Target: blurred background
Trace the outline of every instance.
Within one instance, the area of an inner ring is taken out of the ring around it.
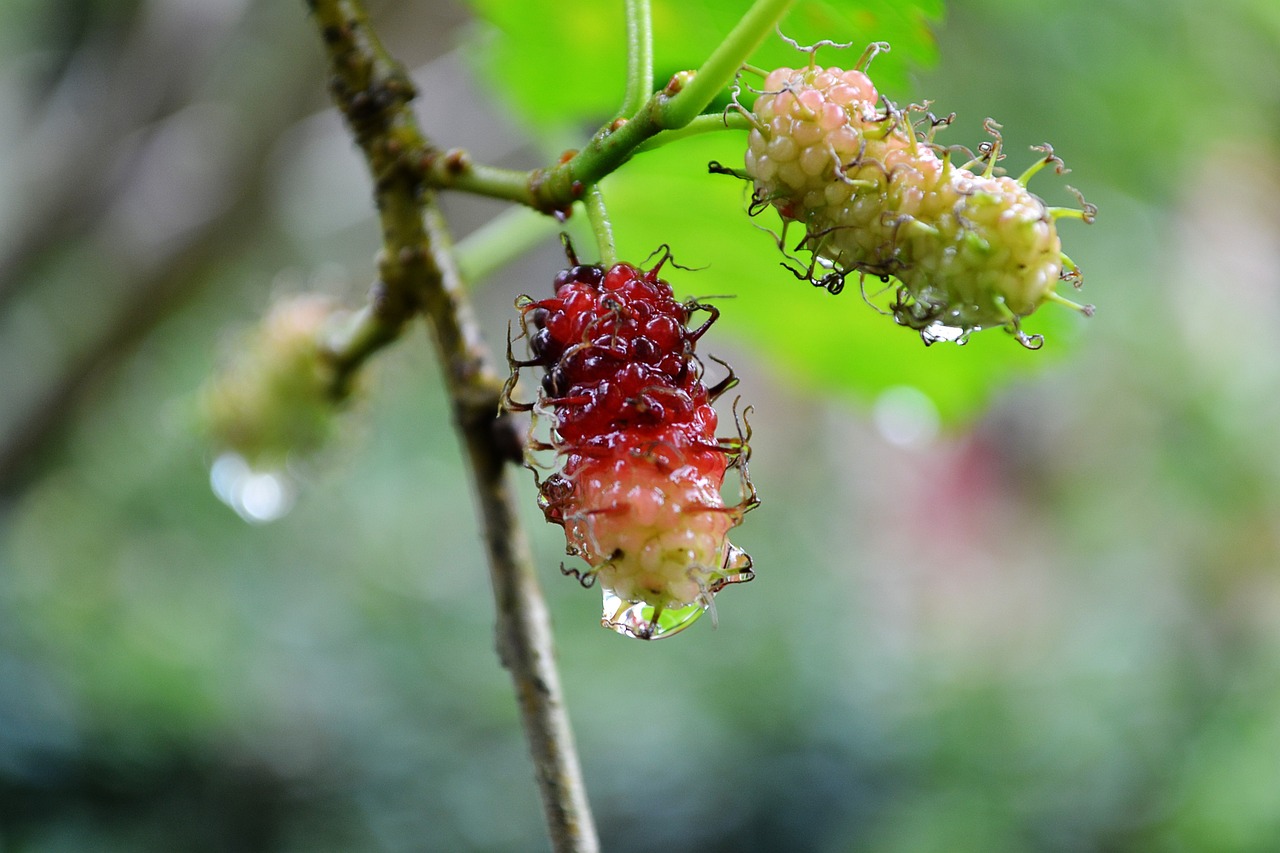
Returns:
[[[1280,850],[1280,7],[1270,0],[1038,3],[968,0],[902,25],[899,4],[851,5],[863,29],[829,34],[861,44],[895,32],[895,54],[876,61],[892,97],[959,113],[953,142],[978,143],[985,115],[1003,122],[1013,174],[1050,138],[1101,215],[1096,226],[1063,223],[1065,248],[1085,269],[1091,321],[1046,308],[1047,349],[1030,355],[997,331],[930,349],[847,293],[834,298],[793,281],[742,214],[742,189],[704,172],[709,155],[730,162],[739,139],[673,144],[608,185],[625,251],[639,260],[667,239],[683,264],[710,268],[674,281],[678,293],[734,293],[705,347],[734,364],[755,414],[752,471],[765,503],[733,537],[754,556],[758,579],[717,598],[719,615],[662,644],[628,641],[599,628],[599,596],[558,575],[564,540],[540,519],[530,478],[518,482],[554,617],[565,688],[605,849],[612,851]],[[196,402],[201,384],[277,297],[310,290],[361,305],[378,241],[364,169],[327,100],[322,50],[302,4],[237,0],[8,0],[0,5],[0,851],[546,850],[539,805],[507,675],[494,655],[489,588],[464,472],[425,332],[418,327],[378,359],[334,440],[238,515],[216,498]],[[491,59],[505,37],[507,4],[490,0],[475,14],[457,3],[375,3],[374,22],[424,87],[418,114],[439,145],[468,147],[478,159],[522,168],[550,162],[555,139],[578,145],[618,99],[620,83],[560,124],[499,100]],[[475,283],[476,308],[491,345],[500,347],[516,294],[546,289],[564,260],[552,231],[524,259]],[[464,236],[505,209],[496,202],[447,197],[452,227]],[[551,44],[528,72],[592,77],[594,65]],[[1058,177],[1032,184],[1054,202],[1070,202]],[[730,238],[696,217],[739,223]],[[707,27],[731,25],[721,2]]]

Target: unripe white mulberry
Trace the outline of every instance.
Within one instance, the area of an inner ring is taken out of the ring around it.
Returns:
[[[919,135],[911,122],[924,108],[901,110],[882,98],[864,71],[814,65],[801,69],[779,68],[769,73],[752,112],[744,174],[754,183],[753,211],[774,207],[787,229],[792,223],[804,229],[803,239],[792,243],[813,257],[801,275],[838,293],[849,274],[898,279],[892,314],[898,322],[919,330],[929,343],[936,327],[955,327],[963,332],[1004,325],[1028,346],[1038,341],[1020,331],[1020,320],[1049,300],[1092,312],[1057,295],[1054,287],[1063,278],[1078,283],[1078,269],[1062,252],[1055,219],[1070,214],[1091,222],[1096,209],[1084,203],[1082,212],[1048,207],[1025,187],[1028,179],[1046,163],[1062,164],[1045,145],[1045,157],[1018,179],[998,175],[995,165],[1000,156],[997,126],[988,120],[987,129],[997,138],[968,164],[953,165],[950,151],[932,144],[932,129],[946,123],[927,115],[928,131]],[[980,164],[984,170],[976,175],[969,167]]]

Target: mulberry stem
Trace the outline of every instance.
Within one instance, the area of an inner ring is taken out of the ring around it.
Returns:
[[[601,189],[598,184],[593,184],[587,193],[584,204],[596,241],[600,257],[600,262],[606,269],[612,267],[618,259],[611,223]]]
[[[731,84],[739,69],[776,25],[795,0],[757,0],[725,39],[699,68],[695,76],[677,93],[671,96],[660,107],[660,125],[667,127],[682,127],[698,116],[717,95]]]
[[[521,172],[474,163],[461,151],[442,152],[422,144],[418,156],[423,180],[431,187],[457,189],[522,203],[545,213],[564,213],[581,198],[585,188],[614,171],[653,136],[692,125],[715,97],[730,85],[742,65],[795,0],[756,0],[735,28],[678,91],[663,91],[651,95],[626,115],[627,121],[612,121],[596,133],[590,142],[568,161],[548,168]],[[624,110],[632,106],[633,93],[643,84],[643,70],[637,67],[633,85],[631,69]],[[704,124],[696,132],[711,129]]]
[[[721,131],[749,131],[754,125],[752,117],[729,109],[725,114],[708,114],[699,116],[683,127],[678,129],[665,130],[650,138],[637,147],[637,153],[654,150],[675,141],[697,135]]]
[[[654,91],[653,74],[652,22],[649,0],[626,0],[627,35],[628,41],[628,64],[627,85],[624,100],[616,118],[629,118],[637,113]]]

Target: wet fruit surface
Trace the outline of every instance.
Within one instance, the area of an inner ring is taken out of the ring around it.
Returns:
[[[733,384],[732,375],[711,389],[703,383],[703,366],[695,353],[697,342],[717,315],[715,308],[693,301],[677,302],[669,284],[658,277],[659,266],[647,272],[621,262],[609,268],[579,264],[557,275],[554,297],[523,302],[521,308],[532,359],[518,366],[536,365],[544,368],[534,419],[550,420],[550,440],[544,444],[557,455],[556,470],[540,482],[540,503],[548,520],[564,526],[568,553],[584,560],[589,569],[565,569],[588,583],[600,583],[605,599],[604,625],[622,633],[648,640],[668,636],[687,626],[711,606],[712,596],[726,585],[751,579],[750,558],[729,543],[727,533],[756,502],[746,477],[746,439],[718,439],[714,398]],[[737,505],[726,505],[720,490],[730,466],[742,473],[743,498]],[[694,316],[704,314],[707,322],[690,329]]]

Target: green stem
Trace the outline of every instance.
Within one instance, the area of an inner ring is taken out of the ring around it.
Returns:
[[[607,268],[612,267],[617,261],[617,252],[611,224],[603,195],[598,184],[593,184],[583,202],[589,218],[599,252],[601,264]]]
[[[389,301],[376,298],[351,316],[341,327],[321,342],[321,355],[331,366],[327,390],[329,398],[335,402],[341,402],[350,394],[352,382],[361,367],[375,353],[399,337],[408,314],[398,309],[388,311]]]
[[[697,120],[704,109],[733,81],[738,70],[796,0],[757,0],[696,74],[678,76],[661,91],[652,95],[632,112],[630,117],[616,119],[599,130],[584,148],[564,163],[524,173],[472,163],[465,152],[422,149],[418,163],[425,181],[431,187],[459,189],[525,204],[544,213],[566,214],[574,203],[584,198],[587,188],[615,170],[649,140],[663,132],[684,128]],[[629,72],[627,107],[639,83],[632,84]],[[643,78],[642,70],[633,75]]]
[[[625,162],[640,145],[663,130],[680,128],[692,122],[712,100],[732,82],[739,66],[751,55],[795,0],[757,0],[694,76],[677,91],[674,86],[676,80],[654,95],[632,119],[619,127],[610,124],[597,133],[590,144],[567,162],[548,171],[540,183],[545,193],[576,198],[582,187],[593,184]]]
[[[626,90],[623,104],[615,118],[628,118],[636,114],[653,92],[653,58],[651,12],[649,0],[626,0],[627,35],[628,39],[628,69]]]
[[[528,208],[512,206],[457,242],[455,253],[464,279],[474,284],[501,269],[536,246],[548,240],[563,228],[561,224]]]
[[[637,147],[637,153],[651,151],[676,141],[701,134],[728,130],[733,131],[748,131],[753,127],[750,119],[738,112],[730,111],[724,114],[700,115],[682,128],[663,131],[647,140]]]
[[[423,179],[429,186],[442,189],[453,189],[515,202],[538,209],[545,209],[537,191],[536,172],[511,170],[473,162],[467,152],[457,149],[444,152],[426,149],[419,161]],[[563,203],[562,207],[567,207],[571,200]]]
[[[757,0],[725,39],[699,68],[696,74],[681,91],[668,99],[660,108],[662,126],[670,128],[681,127],[689,123],[707,107],[717,95],[732,83],[742,65],[772,31],[795,0]]]

